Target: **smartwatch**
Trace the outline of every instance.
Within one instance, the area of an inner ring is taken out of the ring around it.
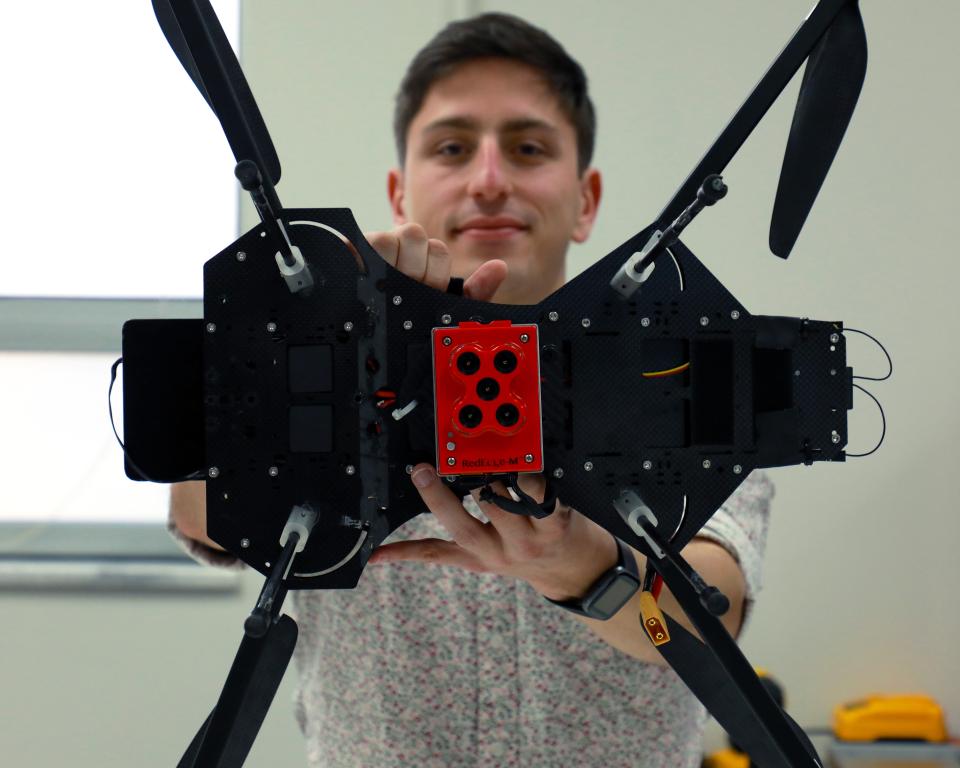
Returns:
[[[619,554],[617,564],[599,577],[582,598],[563,601],[558,601],[546,598],[551,603],[582,616],[599,620],[607,620],[614,616],[639,589],[641,584],[637,563],[632,550],[615,536]]]

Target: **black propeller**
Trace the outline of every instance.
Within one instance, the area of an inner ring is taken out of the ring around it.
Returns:
[[[856,3],[849,3],[841,9],[811,52],[805,70],[787,144],[771,221],[769,244],[772,253],[786,259],[792,249],[836,154],[852,115],[864,80],[867,58],[866,38],[862,18]]]
[[[278,183],[281,173],[280,163],[268,131],[233,50],[208,0],[153,0],[154,11],[163,33],[183,66],[219,120],[237,161],[253,161],[272,187]]]

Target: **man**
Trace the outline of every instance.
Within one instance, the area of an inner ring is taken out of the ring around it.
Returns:
[[[300,679],[297,707],[311,766],[695,766],[701,758],[702,708],[662,661],[640,627],[637,595],[609,621],[581,618],[547,601],[581,598],[619,559],[616,540],[587,517],[559,502],[552,515],[540,520],[512,515],[493,505],[458,499],[427,464],[413,468],[412,481],[430,512],[403,525],[373,554],[356,590],[295,592],[294,603],[301,634],[296,656]],[[489,14],[449,25],[415,57],[401,85],[394,119],[400,165],[388,174],[388,191],[396,229],[367,236],[380,255],[403,272],[442,291],[451,275],[466,277],[466,294],[505,303],[536,303],[564,284],[567,246],[588,239],[603,189],[599,172],[590,166],[595,122],[582,70],[550,36],[511,16]],[[757,589],[771,486],[762,476],[751,478],[683,552],[694,567],[732,599],[725,621],[730,632],[738,632],[747,602]],[[172,519],[182,532],[198,541],[205,541],[201,486],[176,486],[172,498]],[[523,489],[542,499],[543,481],[527,477]],[[685,618],[665,590],[660,604],[676,618]]]

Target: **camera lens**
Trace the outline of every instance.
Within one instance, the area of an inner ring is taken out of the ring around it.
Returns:
[[[513,372],[517,366],[517,357],[511,350],[501,350],[494,356],[494,366],[497,371],[505,374]]]
[[[499,406],[496,411],[496,419],[503,427],[510,427],[516,424],[519,419],[519,411],[516,406],[511,403],[504,403]]]
[[[482,399],[488,401],[493,400],[500,394],[500,387],[497,381],[488,377],[480,380],[477,386],[477,395]]]
[[[459,419],[462,425],[468,428],[473,428],[479,425],[482,419],[482,412],[477,406],[471,405],[467,405],[460,410]]]
[[[467,375],[471,375],[477,372],[480,366],[480,359],[474,352],[465,352],[457,358],[457,366],[461,373]]]

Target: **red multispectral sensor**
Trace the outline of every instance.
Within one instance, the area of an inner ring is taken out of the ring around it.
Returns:
[[[535,324],[514,325],[509,321],[494,321],[484,324],[467,320],[457,326],[434,328],[432,334],[433,349],[437,466],[440,475],[468,475],[543,471],[543,461],[538,330]]]

